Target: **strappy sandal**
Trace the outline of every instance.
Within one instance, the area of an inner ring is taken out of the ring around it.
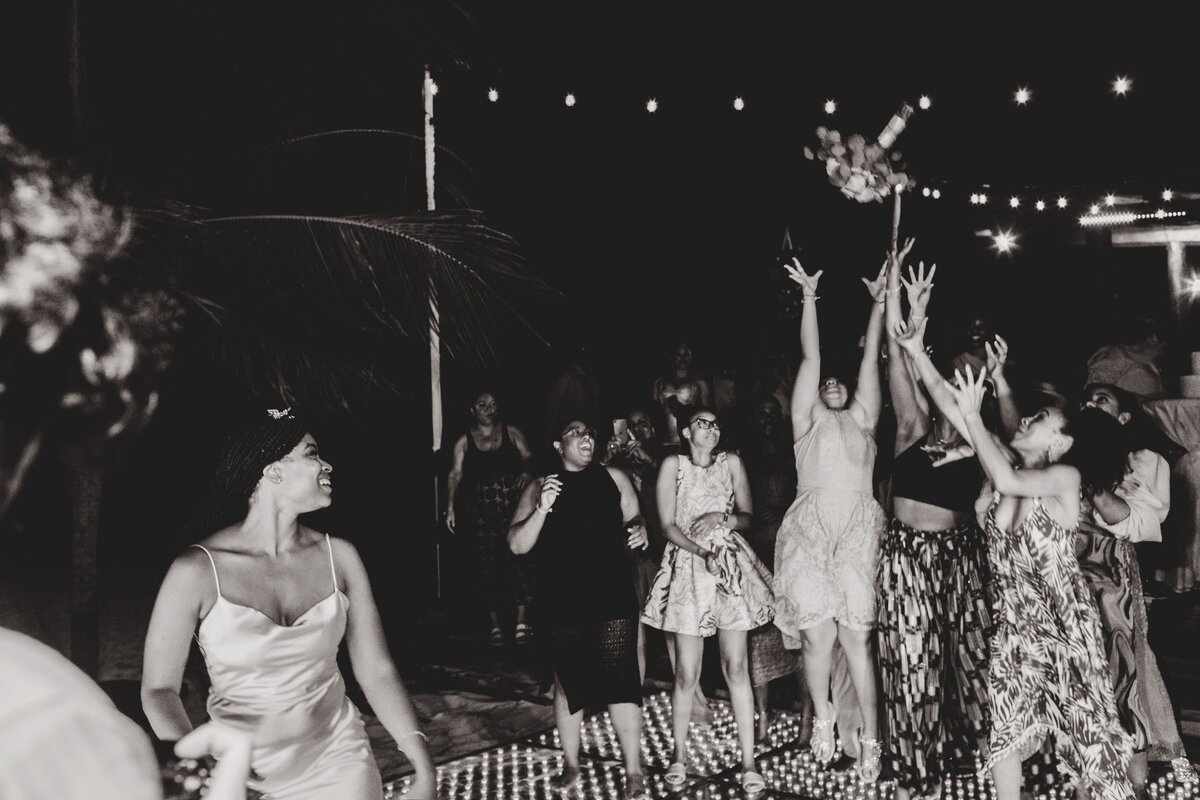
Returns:
[[[504,637],[502,629],[498,626],[492,628],[489,638],[489,642],[492,646],[497,647],[504,645]]]
[[[865,783],[873,784],[878,780],[881,770],[881,746],[878,739],[863,738],[859,740],[859,754],[856,771],[860,780]]]
[[[812,733],[810,741],[810,748],[815,760],[823,766],[828,765],[832,760],[836,749],[833,730],[835,720],[816,717],[813,721]]]
[[[686,766],[681,762],[674,762],[669,767],[664,776],[664,781],[670,786],[674,788],[680,787],[686,782],[687,778]]]
[[[1200,777],[1198,777],[1196,770],[1186,756],[1183,756],[1172,759],[1171,763],[1174,777],[1180,784],[1192,784],[1200,782]]]
[[[754,796],[764,791],[766,787],[766,782],[762,775],[755,771],[749,770],[743,773],[741,779],[741,786],[746,795],[750,796]]]
[[[521,622],[516,624],[514,639],[517,644],[527,644],[533,635],[533,630],[532,626],[525,622]]]

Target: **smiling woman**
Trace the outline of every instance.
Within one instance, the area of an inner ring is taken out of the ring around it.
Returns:
[[[192,728],[178,693],[193,634],[199,642],[212,685],[207,707],[211,718],[257,732],[252,768],[259,777],[251,786],[281,800],[329,798],[381,799],[382,783],[359,712],[348,698],[337,664],[338,646],[345,635],[354,671],[374,712],[417,770],[412,797],[433,797],[433,765],[411,701],[388,652],[366,571],[353,545],[298,524],[299,515],[330,506],[333,494],[332,466],[321,457],[316,440],[289,411],[274,411],[228,443],[215,480],[221,506],[241,513],[241,521],[219,529],[176,558],[159,591],[146,639],[141,702],[156,735],[165,740],[179,739]]]

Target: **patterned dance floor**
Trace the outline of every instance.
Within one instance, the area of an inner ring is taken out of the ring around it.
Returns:
[[[549,782],[563,764],[557,733],[552,730],[526,739],[453,760],[438,767],[439,797],[449,800],[492,800],[558,798],[609,800],[624,797],[624,771],[609,714],[601,713],[584,718],[581,754],[582,782],[569,792],[556,791]],[[683,787],[669,787],[663,779],[672,753],[670,694],[663,692],[648,697],[643,710],[642,752],[650,793],[656,798],[715,800],[746,797],[740,788],[739,759],[733,719],[728,703],[712,700],[713,723],[691,725],[688,744],[688,780]],[[805,742],[799,741],[800,719],[795,713],[774,712],[767,741],[757,746],[757,759],[768,789],[755,797],[766,799],[799,798],[891,800],[895,786],[885,776],[874,786],[861,783],[840,751],[829,769],[816,765]],[[1053,800],[1072,798],[1055,771],[1052,757],[1036,757],[1025,763],[1026,787],[1035,787],[1036,796]],[[941,797],[956,800],[985,800],[994,796],[994,788],[966,772],[946,779]],[[1200,800],[1200,786],[1178,783],[1170,772],[1162,776],[1153,771],[1149,795],[1156,800]],[[410,780],[405,777],[386,786],[388,800],[405,797]]]

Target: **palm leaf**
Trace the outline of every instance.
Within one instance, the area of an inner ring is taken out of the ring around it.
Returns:
[[[285,399],[308,395],[313,401],[344,408],[361,394],[404,391],[418,358],[426,358],[430,328],[430,306],[435,297],[440,315],[439,335],[448,355],[484,364],[497,362],[496,341],[519,330],[545,344],[526,312],[556,294],[527,270],[515,241],[487,225],[479,211],[457,210],[398,215],[320,216],[314,215],[249,215],[206,219],[206,264],[189,270],[180,287],[194,304],[217,309],[229,362],[260,388]]]

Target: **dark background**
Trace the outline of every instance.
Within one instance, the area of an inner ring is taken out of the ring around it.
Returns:
[[[644,399],[674,340],[692,341],[701,371],[730,367],[750,378],[773,349],[797,358],[797,322],[780,314],[778,256],[785,226],[808,267],[825,269],[820,308],[826,360],[848,376],[869,307],[859,278],[874,274],[889,243],[891,204],[859,204],[841,197],[803,153],[819,124],[874,137],[902,101],[930,94],[934,107],[916,113],[897,144],[918,184],[940,187],[942,200],[905,196],[902,232],[919,238],[913,256],[939,265],[931,339],[952,351],[955,331],[978,310],[992,313],[1025,377],[1076,388],[1086,355],[1119,332],[1125,319],[1169,310],[1164,248],[1113,250],[1105,230],[1083,231],[1076,217],[1109,190],[1156,208],[1163,187],[1177,191],[1171,209],[1193,209],[1185,194],[1200,191],[1200,162],[1193,141],[1198,78],[1193,39],[1169,7],[1142,3],[1126,18],[1110,18],[1085,5],[1058,21],[1038,7],[1001,6],[924,15],[891,8],[727,4],[705,12],[697,4],[213,3],[9,3],[0,19],[0,118],[28,145],[84,166],[112,199],[174,198],[220,213],[418,211],[424,204],[423,150],[417,140],[358,134],[274,146],[284,140],[333,129],[379,128],[421,135],[421,65],[430,63],[441,89],[436,101],[438,143],[457,155],[439,154],[439,207],[477,207],[521,244],[531,271],[560,292],[560,299],[520,307],[540,336],[498,334],[499,364],[449,357],[446,366],[447,447],[465,427],[468,386],[494,378],[509,418],[536,436],[549,383],[577,346],[586,344],[596,361],[606,407],[615,414]],[[427,365],[419,342],[394,342],[377,356],[408,377],[405,397],[379,393],[344,409],[306,408],[325,454],[338,470],[338,503],[318,524],[355,541],[364,552],[387,616],[401,637],[413,611],[434,604],[431,476],[446,466],[430,455]],[[102,570],[158,576],[182,544],[178,531],[203,491],[220,436],[236,413],[275,405],[211,357],[211,331],[197,320],[185,334],[158,415],[144,435],[114,452],[106,484]],[[63,563],[69,550],[55,464],[46,462],[31,478],[11,552],[31,569]],[[1002,256],[976,233],[1012,227],[1020,248]],[[1071,209],[1035,213],[1032,202],[1069,196]],[[1116,98],[1110,84],[1118,73],[1133,78],[1132,93]],[[1022,84],[1034,91],[1030,105],[1017,108],[1011,94]],[[966,202],[978,190],[992,197],[983,209]],[[1186,326],[1175,350],[1196,349]],[[820,108],[827,97],[840,103],[832,118]],[[1010,193],[1024,198],[1020,211],[1006,208]],[[645,113],[648,97],[659,99],[658,114]]]

